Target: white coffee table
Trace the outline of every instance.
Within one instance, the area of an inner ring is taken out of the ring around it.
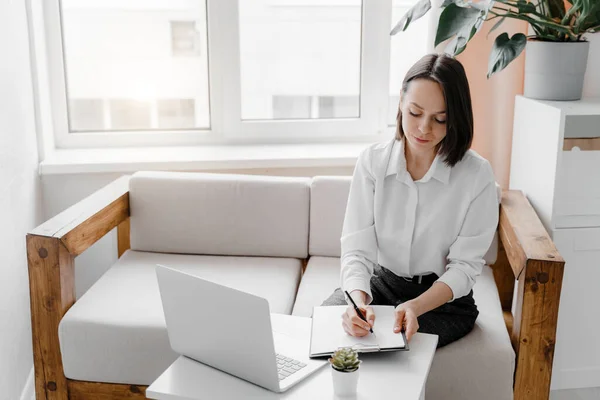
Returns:
[[[318,371],[284,393],[275,393],[183,356],[181,356],[159,377],[147,388],[146,397],[159,400],[244,399],[280,399],[293,400],[320,399],[334,399],[331,368],[328,364]],[[357,400],[368,399],[399,398],[406,400],[424,400],[425,385],[438,341],[437,335],[418,333],[410,340],[410,351],[381,353],[360,354],[361,361]],[[272,329],[282,332],[289,332],[295,336],[309,338],[310,334],[310,319],[272,314]],[[308,339],[306,343],[308,353]]]

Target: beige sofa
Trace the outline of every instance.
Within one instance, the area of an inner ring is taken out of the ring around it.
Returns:
[[[318,305],[339,285],[340,236],[350,181],[349,177],[294,178],[190,173],[143,172],[122,178],[39,227],[28,235],[28,244],[37,399],[56,398],[143,398],[144,389],[178,356],[170,349],[153,265],[158,262],[267,298],[272,312],[310,317],[313,306]],[[512,233],[500,229],[500,238],[516,237],[496,265],[496,283],[492,269],[487,265],[475,284],[474,293],[480,313],[474,330],[464,338],[437,351],[426,387],[426,399],[509,399],[514,397],[521,399],[547,398],[553,351],[537,346],[554,341],[558,296],[546,311],[528,310],[539,300],[527,298],[528,268],[538,277],[537,283],[559,294],[563,263],[526,200],[520,193],[507,193],[505,201],[513,200],[514,222],[505,222]],[[119,231],[119,259],[78,301],[74,300],[73,259],[116,225]],[[519,231],[518,220],[525,215],[532,219],[537,243],[523,245],[518,242],[527,238]],[[509,312],[515,276],[521,278],[517,283],[517,323],[513,326]],[[543,243],[545,254],[534,260],[531,246]],[[488,254],[488,263],[493,264],[496,251],[494,246]],[[552,274],[552,280],[539,279],[539,273]],[[541,330],[537,318],[550,325]]]

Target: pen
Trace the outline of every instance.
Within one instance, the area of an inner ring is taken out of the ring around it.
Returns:
[[[368,322],[362,312],[357,306],[355,302],[353,300],[350,295],[347,291],[344,291],[347,297],[348,297],[352,304],[359,317],[364,321],[368,323]],[[371,327],[369,329],[370,333],[374,333]]]

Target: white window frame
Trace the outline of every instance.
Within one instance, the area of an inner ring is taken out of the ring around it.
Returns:
[[[391,23],[382,23],[390,18],[392,10],[392,0],[362,0],[360,102],[360,115],[356,118],[315,119],[299,120],[264,120],[254,121],[241,119],[241,87],[239,25],[230,21],[239,21],[238,10],[238,0],[197,0],[207,2],[208,60],[209,82],[210,129],[180,130],[172,131],[154,130],[146,132],[91,132],[69,133],[68,124],[67,93],[65,77],[60,11],[60,0],[28,0],[32,3],[32,15],[37,11],[43,13],[42,18],[31,15],[33,41],[36,65],[34,71],[46,67],[49,91],[46,101],[38,97],[38,107],[49,109],[52,120],[51,130],[56,148],[82,148],[162,145],[241,144],[356,142],[376,142],[388,137],[393,130],[386,121],[389,100],[390,32]],[[38,72],[37,78],[43,75]]]

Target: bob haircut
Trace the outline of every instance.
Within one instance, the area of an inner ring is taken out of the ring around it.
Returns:
[[[427,79],[438,83],[443,90],[446,106],[446,136],[439,145],[438,154],[444,156],[444,162],[451,167],[457,164],[464,156],[471,146],[473,135],[473,113],[469,86],[465,71],[461,63],[454,58],[444,54],[430,54],[423,57],[412,66],[404,78],[401,90],[401,96],[406,94],[411,81],[418,79]],[[396,139],[400,140],[404,139],[404,133],[402,127],[402,112],[399,106],[397,116]]]

